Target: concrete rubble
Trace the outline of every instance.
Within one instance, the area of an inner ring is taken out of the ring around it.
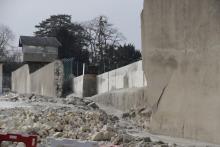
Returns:
[[[38,146],[42,147],[46,146],[47,142],[46,141],[48,137],[57,138],[62,138],[84,140],[96,141],[100,144],[110,144],[121,145],[125,147],[163,147],[174,146],[176,145],[167,144],[163,142],[159,141],[152,141],[150,137],[141,137],[130,135],[128,130],[135,129],[141,129],[146,126],[140,126],[141,122],[137,123],[135,122],[136,118],[143,116],[146,117],[150,116],[149,112],[144,109],[138,110],[137,115],[132,112],[126,113],[119,117],[111,114],[107,114],[104,110],[100,109],[98,105],[91,100],[87,99],[84,99],[72,96],[65,98],[57,98],[47,97],[36,95],[31,94],[27,95],[20,95],[11,93],[0,98],[0,103],[3,101],[10,102],[14,102],[16,107],[10,108],[0,109],[0,124],[1,132],[10,133],[20,133],[38,135]],[[2,146],[16,147],[22,147],[21,143],[8,144],[8,142],[4,142]],[[28,107],[24,107],[15,104],[21,102],[28,105]]]

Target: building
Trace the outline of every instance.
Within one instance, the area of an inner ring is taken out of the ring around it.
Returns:
[[[25,36],[21,36],[19,40],[19,47],[22,47],[23,57],[23,61],[26,62],[43,62],[49,63],[57,59],[58,55],[58,47],[62,45],[61,44],[55,37],[41,37]]]
[[[30,71],[31,73],[35,71],[49,63],[53,62],[54,61],[58,58],[58,47],[62,45],[61,44],[55,37],[43,37],[25,36],[20,36],[19,43],[19,47],[22,47],[23,58],[23,62],[29,65]]]

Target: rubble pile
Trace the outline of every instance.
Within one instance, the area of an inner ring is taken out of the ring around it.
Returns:
[[[122,119],[127,120],[132,121],[132,123],[136,125],[139,128],[141,128],[145,130],[145,131],[149,131],[150,128],[149,128],[151,116],[152,114],[152,110],[148,108],[144,107],[140,107],[142,108],[130,109],[129,111],[122,114]]]
[[[18,107],[7,109],[0,109],[0,126],[1,132],[10,133],[21,133],[34,135],[38,135],[38,146],[46,146],[46,137],[60,138],[64,138],[84,140],[88,140],[97,141],[103,144],[107,143],[111,143],[117,145],[122,145],[125,147],[168,147],[169,145],[161,142],[157,142],[153,141],[148,137],[135,137],[126,132],[126,127],[120,124],[120,118],[113,115],[110,115],[101,109],[91,100],[74,97],[62,98],[53,98],[34,95],[14,95],[12,96],[4,97],[4,100],[16,102],[22,102],[29,103],[31,107]],[[129,113],[124,119],[127,117],[133,117],[134,113]],[[5,145],[8,146],[22,146],[19,144]],[[144,110],[139,112],[141,114]]]
[[[0,113],[5,115],[7,112],[7,116],[1,116],[0,125],[2,132],[16,132],[35,135],[39,135],[39,144],[41,141],[41,139],[44,139],[49,136],[67,138],[76,139],[89,140],[93,139],[94,140],[104,140],[96,137],[92,138],[93,134],[102,130],[106,124],[114,124],[114,118],[105,114],[103,111],[83,112],[78,111],[78,112],[73,111],[72,112],[70,108],[62,107],[54,109],[53,108],[38,110],[34,112],[21,108],[15,108],[10,110],[10,113],[8,113],[8,110],[1,110]],[[111,133],[106,130],[106,134],[110,136],[105,136],[105,140],[109,140]]]

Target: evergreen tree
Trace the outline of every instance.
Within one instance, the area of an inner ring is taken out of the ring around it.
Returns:
[[[55,37],[59,40],[62,45],[59,49],[59,57],[60,59],[65,58],[73,58],[77,61],[88,62],[88,58],[87,54],[85,54],[87,46],[87,40],[88,38],[84,29],[80,24],[74,23],[71,22],[71,16],[69,15],[53,15],[48,18],[49,19],[44,20],[34,27],[38,28],[37,29],[35,33],[36,36],[45,37]],[[83,56],[87,55],[86,56],[86,57]]]

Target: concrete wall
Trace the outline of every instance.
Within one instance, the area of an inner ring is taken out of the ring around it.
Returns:
[[[30,93],[30,79],[29,68],[27,64],[24,65],[18,69],[13,72],[12,73],[11,79],[12,83],[12,91],[14,91],[20,93]]]
[[[123,111],[127,111],[133,108],[148,107],[148,103],[146,97],[146,87],[141,87],[143,88],[130,88],[117,90],[101,94],[96,95],[90,98],[94,101],[100,104],[102,104],[106,106],[110,106]]]
[[[55,96],[59,97],[62,95],[63,77],[63,66],[61,61],[55,61],[51,63],[38,70],[30,75],[31,81],[31,92],[37,94],[48,96]]]
[[[142,61],[139,61],[128,65],[108,72],[98,75],[99,76],[89,74],[73,78],[73,92],[77,95],[81,97],[86,97],[104,93],[120,89],[134,88],[143,87],[147,85],[147,84],[142,67]]]
[[[78,76],[80,77],[73,78],[73,91],[77,96],[82,97],[87,97],[92,96],[96,94],[97,94],[96,85],[96,75],[92,75],[86,74],[87,75]]]
[[[220,57],[220,0],[144,0],[144,9],[142,13],[142,25],[143,65],[148,82],[148,101],[152,107],[156,108],[152,117],[151,128],[154,133],[164,134],[181,137],[196,139],[220,144],[220,116],[219,118],[220,110]]]
[[[144,73],[142,69],[142,61],[139,61],[134,63],[111,71],[97,76],[97,92],[98,94],[107,92],[112,91],[118,89],[128,88],[143,87],[147,85],[146,79],[145,78]]]
[[[55,97],[59,97],[62,95],[63,77],[63,67],[62,62],[58,61],[55,61],[51,63],[30,74],[29,70],[29,66],[27,64],[16,70],[17,71],[12,72],[12,90],[17,92],[20,93],[33,93],[48,96]]]
[[[80,97],[83,97],[83,78],[84,76],[83,75],[78,77],[73,78],[73,90],[74,94],[75,94]]]

